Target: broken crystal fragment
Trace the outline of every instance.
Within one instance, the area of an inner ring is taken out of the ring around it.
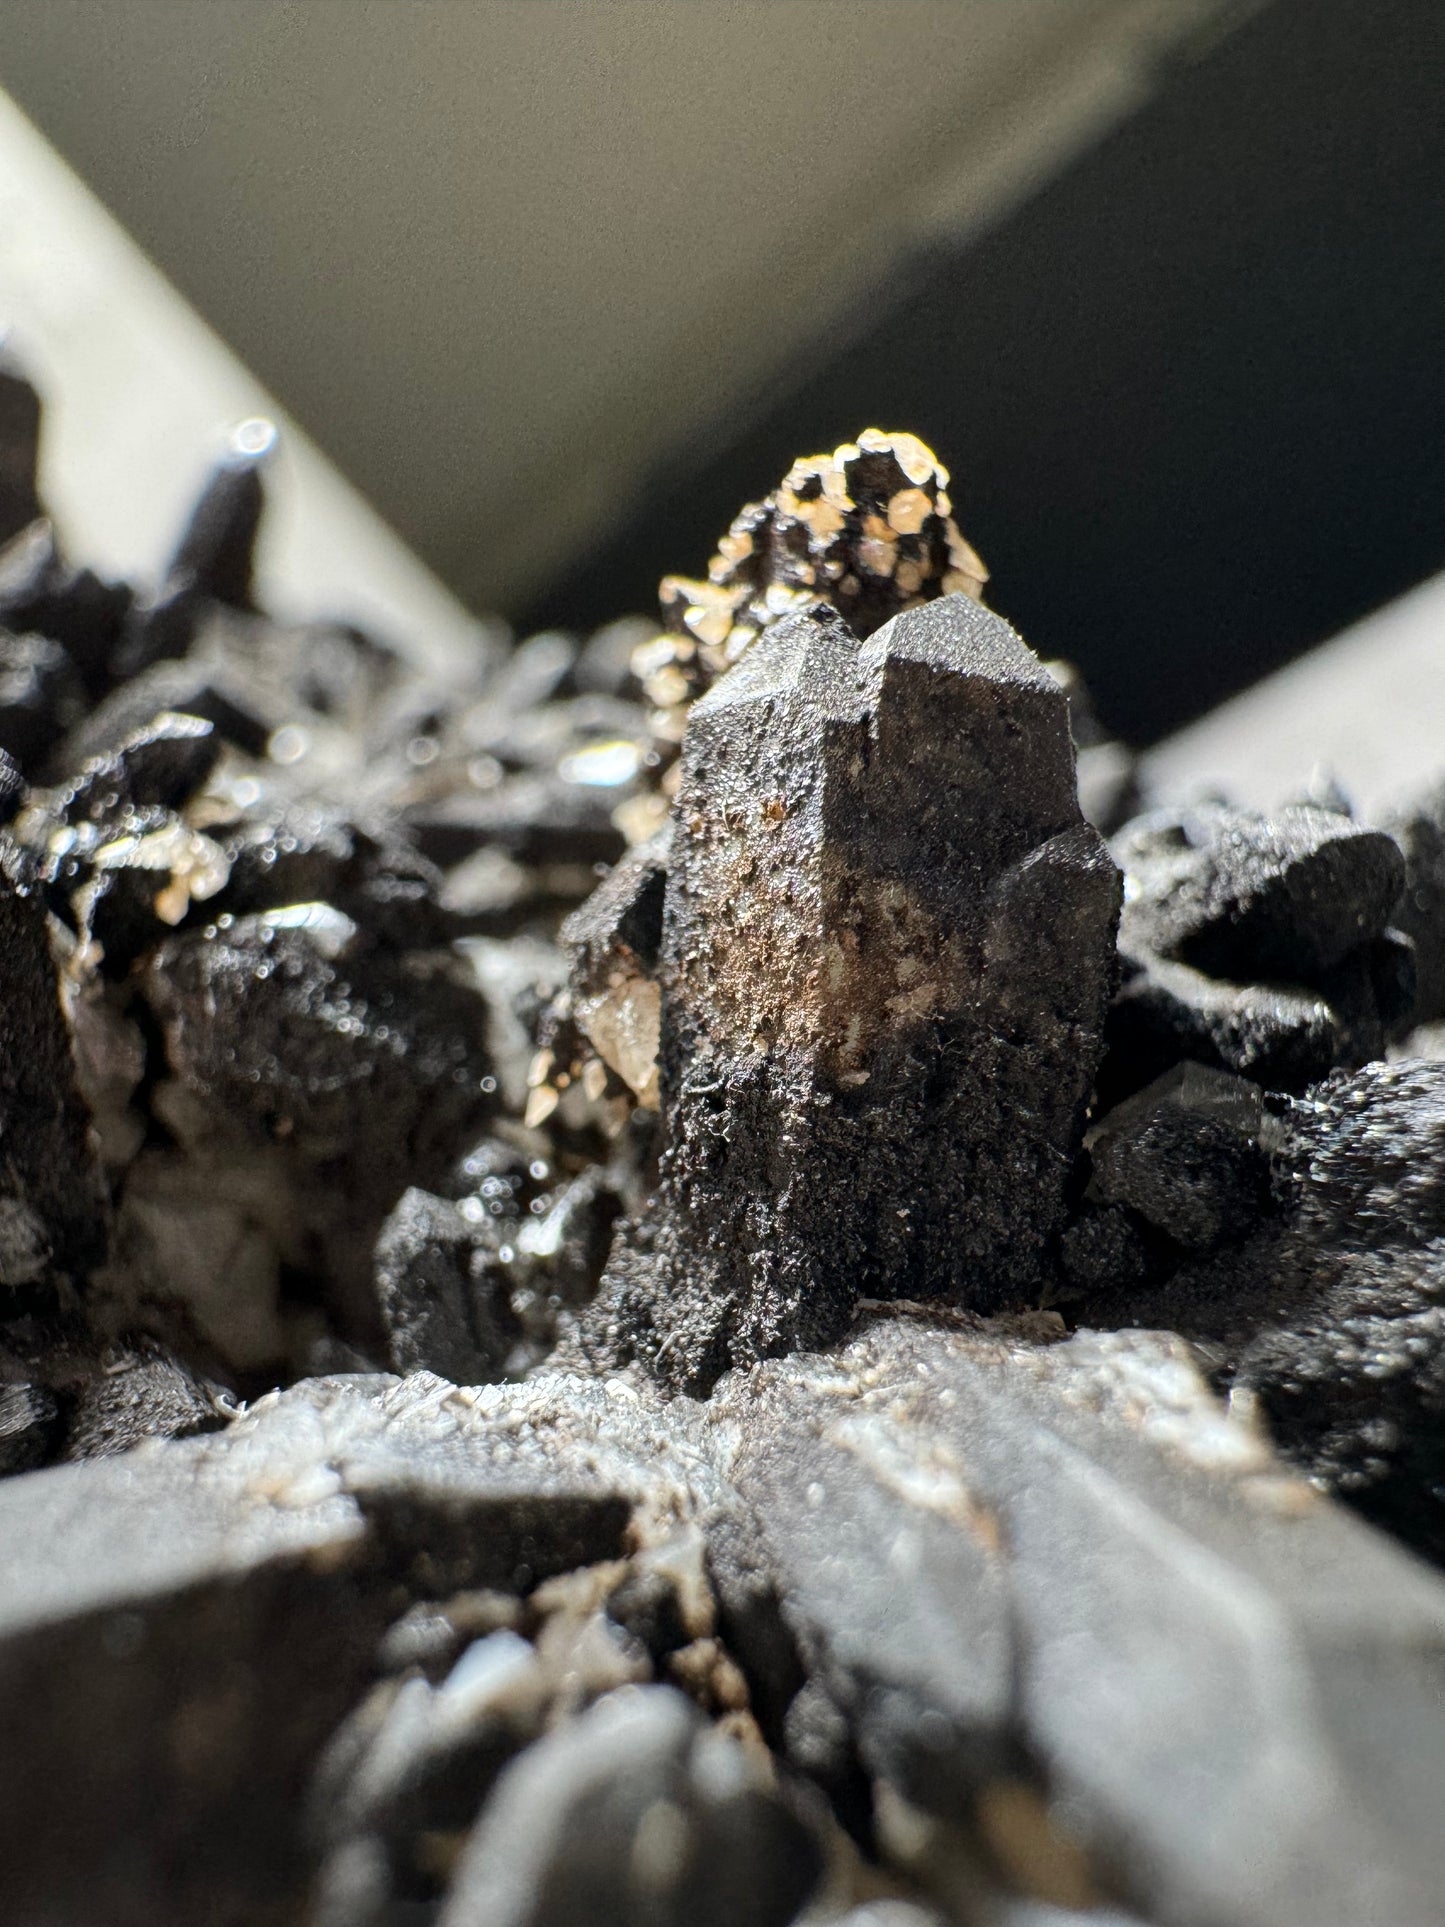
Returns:
[[[630,851],[580,909],[565,921],[560,936],[571,963],[570,988],[574,1021],[605,1064],[619,1075],[645,1108],[657,1109],[661,998],[657,977],[671,829]]]

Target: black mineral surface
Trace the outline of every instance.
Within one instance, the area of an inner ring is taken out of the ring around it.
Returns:
[[[658,964],[663,1149],[657,1198],[634,1237],[624,1233],[594,1322],[612,1352],[643,1355],[671,1384],[705,1391],[727,1367],[840,1338],[861,1295],[919,1298],[983,1307],[1025,1302],[1064,1214],[1064,1192],[1100,1054],[1120,887],[1112,861],[1078,810],[1065,696],[1004,622],[963,595],[897,615],[860,648],[840,618],[800,614],[780,623],[696,705],[684,739]]]
[[[0,1921],[43,1927],[1439,1927],[1445,1864],[1445,824],[1438,791],[1382,824],[1357,820],[1329,784],[1272,812],[1140,791],[1142,764],[1106,735],[1069,663],[1042,659],[982,600],[988,572],[958,530],[949,474],[915,436],[873,430],[794,467],[725,533],[704,578],[668,577],[661,618],[512,642],[479,625],[469,651],[272,619],[256,586],[272,428],[243,423],[151,581],[104,583],[63,545],[36,494],[40,396],[10,363],[0,367],[0,1804]]]

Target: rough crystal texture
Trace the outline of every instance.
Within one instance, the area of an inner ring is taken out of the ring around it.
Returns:
[[[870,1927],[1423,1927],[1440,1919],[1445,1587],[1329,1494],[1445,1563],[1445,1063],[1371,1064],[1413,1024],[1419,1054],[1445,1051],[1445,810],[1429,797],[1381,837],[1326,785],[1268,817],[1205,803],[1126,823],[1122,974],[1091,1108],[1118,879],[1084,818],[1111,832],[1139,805],[1134,760],[1099,729],[1076,671],[1037,664],[976,599],[985,573],[952,524],[946,473],[914,437],[871,434],[795,469],[728,531],[704,581],[664,585],[665,621],[477,649],[426,670],[349,627],[278,625],[251,606],[266,427],[244,429],[151,586],[106,585],[65,557],[34,493],[35,391],[0,369],[0,1475],[0,1920],[273,1927],[832,1921]],[[620,1212],[632,1219],[591,1311]]]
[[[31,1285],[51,1271],[79,1278],[104,1257],[107,1213],[103,1186],[88,1129],[88,1115],[79,1089],[39,892],[20,878],[18,864],[8,860],[0,869],[0,1141],[5,1149],[0,1169],[0,1288]]]
[[[1316,991],[1288,986],[1220,981],[1184,965],[1139,953],[1121,956],[1121,984],[1107,1019],[1108,1053],[1100,1084],[1111,1100],[1152,1080],[1183,1059],[1235,1073],[1275,1090],[1301,1091],[1349,1055],[1348,1029],[1339,1012]]]
[[[235,1172],[263,1164],[252,1186],[258,1219],[288,1256],[327,1279],[340,1305],[371,1306],[371,1250],[383,1218],[408,1184],[433,1182],[487,1113],[486,1006],[446,961],[354,945],[355,926],[327,905],[293,906],[180,934],[155,951],[146,966],[142,990],[162,1029],[173,1084],[168,1091],[171,1126],[194,1156],[230,1165]]]
[[[727,1366],[837,1337],[859,1295],[933,1297],[980,1306],[1008,1302],[1038,1284],[1046,1245],[1062,1219],[1066,1179],[1092,1085],[1111,976],[1119,878],[1097,834],[1079,817],[1065,696],[1004,622],[968,598],[954,595],[897,617],[861,647],[838,617],[811,614],[777,625],[694,710],[685,742],[666,897],[661,965],[663,1146],[657,1206],[617,1255],[597,1326],[605,1345],[643,1355],[673,1384],[707,1387]]]
[[[521,1333],[496,1275],[487,1262],[498,1240],[481,1235],[491,1220],[471,1220],[457,1204],[414,1187],[405,1192],[381,1229],[375,1256],[378,1297],[392,1365],[399,1371],[431,1370],[462,1384],[480,1383],[499,1377]]]
[[[571,964],[572,1018],[601,1060],[625,1082],[644,1106],[657,1107],[661,996],[657,980],[671,835],[669,829],[630,852],[577,912],[567,919],[560,934]]]
[[[1108,1113],[1088,1136],[1092,1195],[1108,1203],[1126,1205],[1175,1242],[1188,1249],[1206,1251],[1228,1239],[1244,1236],[1266,1209],[1269,1190],[1266,1113],[1258,1086],[1187,1061]]]
[[[25,1922],[301,1922],[324,1860],[330,1922],[451,1895],[449,1918],[549,1922],[580,1879],[617,1907],[643,1864],[666,1921],[710,1916],[789,1920],[818,1861],[790,1784],[812,1778],[888,1864],[956,1921],[991,1919],[1001,1885],[1072,1911],[1112,1902],[1181,1927],[1427,1927],[1444,1873],[1433,1768],[1444,1740],[1445,1597],[1437,1577],[1282,1470],[1261,1433],[1210,1398],[1179,1339],[1156,1333],[1062,1335],[1057,1319],[877,1316],[831,1356],[776,1361],[728,1379],[706,1408],[635,1382],[544,1372],[527,1383],[460,1390],[432,1377],[316,1380],[260,1402],[225,1432],[0,1484],[0,1545],[49,1544],[48,1557],[6,1560],[0,1594],[0,1790],[14,1845],[0,1861],[0,1909]],[[567,1716],[631,1680],[669,1679],[781,1762],[781,1799],[674,1698],[626,1744],[592,1742]],[[654,1798],[677,1805],[676,1822],[643,1824]]]
[[[776,1362],[719,1389],[717,1418],[735,1441],[726,1470],[758,1521],[763,1543],[714,1555],[721,1595],[755,1596],[761,1569],[807,1668],[839,1709],[865,1770],[946,1829],[974,1825],[995,1853],[1007,1855],[1028,1798],[999,1790],[1044,1782],[1066,1820],[1061,1842],[1040,1803],[1029,1835],[1035,1856],[1052,1855],[1053,1898],[1101,1880],[1149,1917],[1201,1927],[1355,1927],[1367,1920],[1420,1927],[1435,1919],[1445,1870],[1436,1781],[1445,1659],[1445,1599],[1434,1576],[1281,1473],[1262,1436],[1213,1404],[1179,1340],[1162,1333],[1091,1334],[1055,1344],[886,1319],[830,1358]]]
[[[125,1927],[306,1921],[315,1856],[302,1795],[321,1746],[375,1674],[375,1650],[388,1620],[411,1600],[474,1586],[525,1592],[550,1575],[619,1555],[632,1504],[646,1493],[668,1504],[668,1433],[640,1414],[635,1424],[600,1389],[561,1380],[509,1389],[506,1412],[425,1376],[321,1381],[262,1401],[227,1432],[0,1483],[0,1715],[10,1742],[0,1753],[0,1801],[7,1818],[7,1851],[0,1859],[0,1917],[37,1927],[94,1919]]]
[[[734,1739],[710,1731],[682,1695],[668,1688],[642,1688],[606,1697],[569,1728],[540,1742],[504,1775],[460,1865],[440,1927],[559,1927],[634,1927],[643,1920],[661,1927],[788,1927],[818,1878],[821,1857],[808,1831]]]
[[[1147,814],[1121,829],[1111,845],[1126,875],[1125,906],[1119,936],[1123,983],[1109,1022],[1110,1051],[1100,1085],[1110,1100],[1147,1082],[1183,1057],[1240,1074],[1271,1088],[1301,1091],[1332,1068],[1363,1064],[1408,1028],[1416,1009],[1416,946],[1388,923],[1405,883],[1405,865],[1396,842],[1334,810],[1300,804],[1266,815],[1211,804]]]
[[[1281,1211],[1217,1260],[1182,1271],[1165,1291],[1132,1296],[1128,1310],[1143,1322],[1168,1324],[1193,1339],[1237,1397],[1258,1400],[1281,1447],[1298,1463],[1374,1517],[1437,1558],[1445,1553],[1445,1186],[1445,1063],[1403,1061],[1332,1077],[1286,1108],[1272,1162]],[[1118,1306],[1105,1298],[1097,1309],[1114,1317]]]
[[[1399,897],[1404,878],[1404,862],[1393,839],[1335,812],[1297,805],[1263,816],[1213,804],[1186,811],[1160,813],[1137,820],[1116,838],[1115,851],[1132,883],[1121,933],[1126,944],[1192,964],[1211,975],[1238,981],[1316,981],[1357,945],[1379,935]]]

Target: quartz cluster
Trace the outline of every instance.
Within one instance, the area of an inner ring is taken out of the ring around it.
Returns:
[[[269,428],[240,429],[153,585],[108,584],[70,560],[37,496],[38,396],[18,369],[0,371],[0,1465],[1,1918],[23,1925],[424,1927],[1435,1927],[1445,1886],[1439,1764],[1444,1751],[1445,1383],[1445,802],[1368,826],[1328,787],[1270,813],[1147,794],[1067,664],[1041,662],[982,598],[987,572],[955,527],[948,475],[915,437],[873,431],[796,467],[725,535],[704,581],[666,580],[663,621],[511,641],[479,625],[471,658],[437,665],[347,627],[286,627],[255,606]]]

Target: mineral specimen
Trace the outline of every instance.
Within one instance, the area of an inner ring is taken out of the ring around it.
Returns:
[[[980,1307],[1018,1301],[1039,1285],[1092,1086],[1110,985],[1119,878],[1098,837],[1079,817],[1065,696],[1005,623],[966,596],[951,596],[897,616],[861,646],[840,617],[800,614],[773,626],[693,709],[684,745],[668,872],[660,965],[662,1149],[656,1206],[620,1243],[594,1325],[605,1348],[642,1357],[672,1385],[706,1390],[728,1366],[839,1338],[860,1296],[931,1297]]]
[[[1135,1088],[1183,1057],[1240,1074],[1274,1088],[1301,1090],[1334,1067],[1362,1064],[1407,1030],[1416,1009],[1416,947],[1387,924],[1406,879],[1400,850],[1388,835],[1359,826],[1340,812],[1298,805],[1267,816],[1212,804],[1154,812],[1127,824],[1111,844],[1127,880],[1119,937],[1124,987],[1110,1021],[1110,1058],[1100,1082],[1111,1095]]]
[[[1021,1849],[1048,1899],[1083,1907],[1115,1893],[1157,1920],[1350,1926],[1431,1921],[1445,1877],[1433,1762],[1443,1734],[1438,1683],[1445,1668],[1445,1598],[1432,1575],[1281,1473],[1261,1434],[1215,1407],[1179,1339],[1162,1334],[1092,1334],[1041,1346],[1038,1334],[883,1319],[830,1357],[772,1363],[719,1389],[729,1476],[758,1519],[763,1544],[715,1559],[720,1596],[753,1589],[761,1564],[808,1676],[824,1684],[869,1775],[901,1799],[894,1852],[917,1851],[921,1871],[942,1848],[917,1811],[1004,1864]]]
[[[806,1826],[794,1816],[736,1741],[709,1730],[684,1697],[669,1688],[649,1688],[606,1697],[569,1728],[539,1743],[505,1775],[462,1861],[440,1927],[568,1927],[582,1919],[601,1927],[631,1927],[643,1919],[662,1927],[727,1927],[744,1920],[762,1927],[788,1927],[817,1880],[821,1858]]]
[[[1426,1927],[1440,1919],[1445,1589],[1431,1568],[1335,1501],[1445,1564],[1445,1043],[1445,838],[1431,797],[1379,833],[1325,785],[1275,813],[1137,797],[1135,760],[1100,728],[1076,670],[1038,662],[979,598],[986,572],[952,525],[947,473],[914,437],[873,432],[796,468],[726,536],[704,582],[667,580],[664,619],[507,645],[479,626],[473,659],[426,669],[349,627],[278,625],[254,605],[268,425],[240,430],[154,583],[107,585],[64,556],[34,494],[35,391],[1,370],[0,654],[0,1722],[0,1918],[26,1926],[517,1927],[733,1921],[843,1927]]]
[[[1404,1061],[1331,1077],[1280,1110],[1271,1160],[1278,1211],[1251,1229],[1236,1220],[1245,1237],[1209,1263],[1181,1271],[1166,1291],[1133,1296],[1131,1314],[1144,1322],[1166,1322],[1195,1341],[1233,1397],[1257,1404],[1284,1452],[1306,1470],[1434,1558],[1445,1556],[1445,1110],[1445,1064]]]
[[[657,1109],[661,995],[657,977],[661,954],[664,903],[671,842],[670,827],[628,853],[582,907],[564,923],[560,935],[570,957],[571,998],[568,1012],[599,1058],[624,1081],[644,1107]]]
[[[1224,1240],[1245,1235],[1265,1212],[1269,1186],[1268,1145],[1273,1135],[1258,1086],[1187,1061],[1107,1114],[1088,1138],[1092,1192],[1106,1202],[1125,1205],[1187,1250],[1207,1251]]]
[[[633,663],[654,708],[653,727],[662,746],[680,741],[688,704],[741,656],[764,631],[785,615],[822,604],[839,611],[857,637],[866,638],[893,615],[935,596],[958,592],[979,598],[989,573],[953,521],[948,472],[916,436],[868,429],[830,453],[798,460],[772,495],[741,510],[710,563],[706,580],[666,576],[660,591],[666,633],[639,646]]]
[[[469,1218],[458,1205],[414,1187],[406,1191],[382,1228],[375,1245],[377,1298],[388,1336],[389,1359],[397,1371],[430,1369],[467,1385],[501,1377],[521,1332],[501,1287],[494,1259],[498,1239],[479,1236],[479,1227],[495,1222],[484,1216]]]
[[[1120,938],[1124,945],[1188,963],[1212,976],[1240,981],[1318,982],[1353,949],[1380,935],[1400,894],[1405,870],[1399,849],[1387,834],[1362,828],[1340,814],[1304,807],[1286,808],[1267,817],[1204,804],[1189,811],[1165,811],[1137,820],[1120,833],[1113,847],[1131,883]]]

